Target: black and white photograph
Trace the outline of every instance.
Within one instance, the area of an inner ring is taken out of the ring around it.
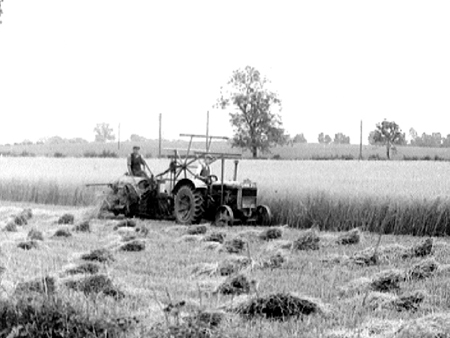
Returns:
[[[0,0],[0,338],[291,338],[450,338],[450,1],[441,0],[321,0],[165,1],[143,0]]]

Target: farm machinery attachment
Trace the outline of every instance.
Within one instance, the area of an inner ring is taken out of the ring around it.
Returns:
[[[257,188],[256,183],[249,180],[237,182],[237,173],[240,154],[217,152],[209,152],[210,146],[213,139],[228,139],[223,137],[188,134],[183,134],[179,136],[190,138],[187,150],[167,149],[174,153],[167,156],[169,160],[168,170],[149,178],[130,176],[126,174],[114,182],[108,183],[109,191],[103,203],[102,210],[111,212],[116,215],[123,214],[127,217],[135,217],[155,219],[175,219],[177,223],[189,225],[199,223],[203,220],[210,221],[219,226],[242,224],[269,225],[271,221],[271,211],[266,205],[257,205]],[[203,179],[199,179],[194,172],[199,160],[204,160],[207,156],[212,163],[219,160],[221,165],[220,176],[210,175]],[[224,181],[226,160],[234,160],[234,176],[232,181]],[[206,139],[206,150],[198,150],[192,149],[192,143],[195,137]]]

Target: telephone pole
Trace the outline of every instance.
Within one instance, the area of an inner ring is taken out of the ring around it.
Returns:
[[[118,125],[118,150],[120,150],[120,122]]]
[[[209,152],[209,111],[207,111],[207,115],[206,128],[206,151]]]
[[[162,115],[160,112],[159,117],[159,149],[158,158],[161,158],[162,139]]]
[[[359,160],[362,160],[363,159],[362,152],[362,140],[363,126],[363,122],[361,119],[360,126],[360,149]]]

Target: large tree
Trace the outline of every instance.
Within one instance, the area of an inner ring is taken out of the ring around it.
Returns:
[[[282,124],[281,118],[278,113],[281,109],[281,102],[276,93],[269,90],[268,87],[269,81],[261,75],[259,71],[252,67],[248,66],[243,69],[238,69],[233,72],[231,78],[226,86],[221,88],[221,94],[217,105],[223,109],[233,106],[234,110],[230,114],[230,121],[234,130],[234,136],[232,142],[232,146],[250,150],[254,158],[258,156],[258,151],[267,152],[272,146],[285,144],[287,140]]]
[[[386,154],[388,159],[390,159],[390,152],[391,148],[395,145],[404,145],[406,141],[405,140],[405,134],[401,130],[398,124],[393,121],[384,120],[376,125],[376,129],[370,133],[369,140],[370,144],[378,144],[386,146]]]
[[[98,142],[102,142],[111,141],[115,140],[115,136],[113,132],[113,130],[108,123],[98,123],[94,129],[95,137],[95,141]]]

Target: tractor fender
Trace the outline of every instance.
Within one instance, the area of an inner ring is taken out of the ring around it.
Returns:
[[[194,189],[199,189],[203,188],[205,189],[208,187],[207,186],[203,181],[195,179],[184,178],[177,182],[177,183],[172,191],[173,194],[177,194],[176,193],[181,186],[188,185],[192,187]]]

